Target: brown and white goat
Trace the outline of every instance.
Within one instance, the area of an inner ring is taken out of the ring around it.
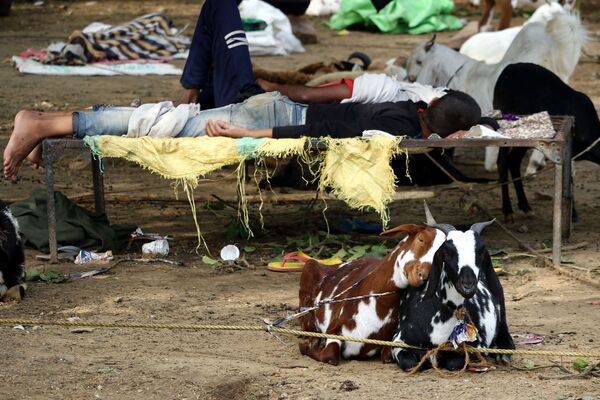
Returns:
[[[300,317],[302,329],[307,331],[391,341],[396,330],[401,291],[409,286],[420,287],[428,278],[434,254],[445,240],[445,233],[432,227],[410,224],[405,224],[382,233],[386,237],[392,238],[408,234],[384,259],[365,258],[335,266],[325,266],[312,261],[307,262],[301,276],[299,296],[299,305],[301,310],[317,306],[318,308]],[[380,346],[353,342],[342,342],[338,340],[324,340],[317,338],[301,338],[299,342],[300,352],[316,360],[338,366],[341,358],[367,359],[381,352],[382,361],[392,361],[389,348],[382,352]]]

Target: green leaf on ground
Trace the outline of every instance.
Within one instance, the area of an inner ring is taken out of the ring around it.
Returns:
[[[524,358],[523,363],[524,368],[529,369],[531,369],[535,367],[535,364],[533,360],[529,359],[525,359]]]
[[[244,246],[243,248],[244,252],[248,253],[252,253],[252,252],[256,251],[256,247],[250,246]]]
[[[220,262],[206,255],[202,257],[202,262],[210,266],[215,266],[219,264],[220,264]]]
[[[103,367],[105,368],[101,368],[97,369],[96,373],[99,374],[104,374],[109,373],[114,371],[115,370],[111,367]]]
[[[66,277],[56,271],[48,270],[50,271],[45,271],[41,273],[40,272],[39,279],[47,283],[61,283],[66,281],[67,279]]]
[[[27,269],[26,272],[26,281],[36,281],[40,280],[40,276],[41,272],[39,270],[35,269]]]
[[[589,362],[587,358],[579,357],[575,359],[573,363],[573,368],[578,371],[580,371],[580,372],[584,370],[589,366]]]

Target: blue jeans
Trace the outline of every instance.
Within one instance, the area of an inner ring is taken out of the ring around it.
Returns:
[[[198,115],[189,119],[177,137],[191,137],[202,136],[206,134],[205,128],[207,120],[221,120],[250,130],[272,128],[278,126],[295,126],[305,124],[307,105],[295,102],[277,92],[272,92],[254,96],[241,103],[208,110],[201,110]],[[73,129],[73,137],[81,139],[86,136],[103,135],[115,135],[119,136],[127,134],[129,119],[135,108],[131,107],[95,106],[92,112],[74,112],[72,117]]]

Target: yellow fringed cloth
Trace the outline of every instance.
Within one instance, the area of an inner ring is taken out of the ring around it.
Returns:
[[[298,156],[310,165],[320,164],[318,168],[320,172],[319,189],[324,190],[331,187],[333,195],[347,203],[350,207],[361,210],[372,209],[379,213],[386,223],[386,210],[396,188],[395,178],[390,162],[392,156],[400,152],[401,137],[375,136],[365,140],[359,138],[337,139],[324,138],[320,139],[327,149],[316,155],[307,150],[307,138],[291,139],[265,139],[247,138],[237,139],[218,137],[174,138],[155,138],[151,137],[133,138],[107,135],[103,136],[88,136],[84,140],[96,156],[124,158],[168,179],[173,179],[183,186],[195,214],[192,191],[197,187],[199,179],[227,165],[238,165],[238,187],[241,195],[240,204],[240,218],[247,225],[247,212],[244,198],[242,169],[245,159],[259,159],[268,157],[283,158]]]

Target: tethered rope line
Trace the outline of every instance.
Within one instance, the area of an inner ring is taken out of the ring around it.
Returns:
[[[409,345],[405,343],[328,334],[276,327],[269,325],[262,326],[256,325],[211,325],[199,324],[165,323],[97,322],[44,320],[30,319],[6,319],[0,319],[0,325],[31,325],[73,327],[144,329],[163,329],[197,331],[204,330],[219,331],[261,331],[269,333],[275,333],[306,337],[311,337],[356,342],[384,346],[412,349],[425,351],[429,350]],[[574,357],[581,357],[600,358],[600,352],[581,352],[546,350],[499,349],[493,348],[477,348],[466,346],[466,350],[470,353],[482,353],[512,355],[543,356]],[[440,351],[454,351],[456,350],[442,347]]]

